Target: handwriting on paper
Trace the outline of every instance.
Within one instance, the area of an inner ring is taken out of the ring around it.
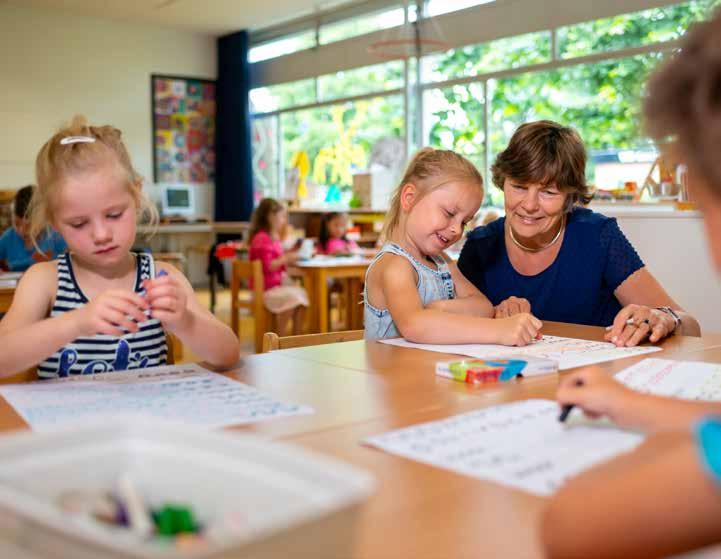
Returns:
[[[398,430],[368,438],[365,442],[391,453],[481,479],[492,481],[540,495],[550,495],[568,478],[598,463],[635,448],[642,440],[642,435],[622,431],[607,425],[565,425],[558,421],[558,404],[549,400],[528,400],[488,408]]]
[[[676,361],[661,359],[646,359],[622,371],[616,375],[617,379],[630,387],[640,391],[665,396],[697,400],[721,400],[721,364],[685,361]]]
[[[100,375],[90,375],[52,381],[43,381],[19,385],[0,386],[0,393],[27,423],[35,430],[43,430],[67,424],[94,422],[108,417],[144,415],[210,427],[257,422],[273,418],[314,412],[310,407],[276,400],[252,387],[194,365],[168,366]]]
[[[514,356],[531,356],[552,359],[558,362],[561,370],[629,357],[662,350],[661,348],[650,346],[619,348],[611,343],[554,336],[544,336],[539,340],[535,341],[524,347],[514,347],[492,344],[459,344],[455,345],[433,344],[416,344],[400,338],[380,340],[386,344],[438,352],[472,356],[480,359],[499,358]]]

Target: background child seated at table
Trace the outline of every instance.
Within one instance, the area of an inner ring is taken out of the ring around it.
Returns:
[[[288,334],[288,322],[292,317],[294,334],[302,333],[304,309],[309,303],[307,294],[304,288],[294,285],[286,271],[287,266],[298,261],[299,257],[297,251],[284,251],[281,238],[287,219],[287,211],[282,204],[271,198],[261,200],[251,219],[249,256],[250,260],[260,260],[263,266],[264,284],[264,303],[266,308],[276,316],[277,333],[282,336]]]
[[[352,253],[359,248],[356,242],[347,238],[348,222],[348,215],[343,212],[331,212],[324,214],[321,221],[317,250],[318,254],[333,255],[347,255]]]
[[[227,368],[238,362],[240,346],[234,333],[199,304],[187,279],[171,265],[154,261],[151,254],[134,254],[129,251],[136,237],[136,219],[148,211],[157,223],[157,212],[142,192],[142,180],[133,167],[119,131],[111,126],[89,126],[83,117],[76,117],[71,124],[58,132],[41,148],[36,160],[37,188],[33,195],[30,212],[30,237],[35,240],[50,223],[63,237],[70,249],[56,261],[39,263],[30,267],[20,280],[9,311],[0,323],[0,376],[23,371],[37,365],[38,375],[42,378],[125,370],[165,364],[167,354],[166,331],[174,334],[203,360],[216,367]]]
[[[535,338],[543,324],[528,312],[502,319],[493,319],[494,309],[488,299],[460,273],[456,265],[444,252],[461,237],[467,224],[478,211],[483,197],[483,183],[481,175],[471,162],[452,151],[423,148],[414,156],[392,198],[383,233],[386,242],[367,270],[364,294],[365,310],[365,338],[372,339],[402,336],[411,341],[426,343],[498,343],[510,345],[525,345]]]
[[[29,222],[26,215],[33,193],[33,186],[29,185],[19,189],[15,195],[13,202],[13,226],[4,232],[0,238],[0,270],[21,271],[27,270],[31,265],[35,263],[54,259],[65,251],[67,247],[61,236],[56,231],[50,231],[42,235],[34,244],[29,234]]]
[[[561,405],[574,404],[591,416],[608,416],[622,427],[654,431],[665,430],[636,451],[585,473],[572,480],[554,496],[545,514],[543,526],[544,543],[549,557],[657,557],[670,555],[721,541],[721,402],[697,402],[640,394],[622,386],[599,370],[587,369],[563,379],[558,391],[558,400]],[[721,69],[721,11],[717,10],[712,21],[696,24],[687,32],[674,56],[651,77],[644,109],[651,136],[659,142],[673,136],[677,143],[671,148],[689,167],[688,191],[703,212],[708,243],[717,271],[721,273],[721,166],[718,155],[721,150]]]

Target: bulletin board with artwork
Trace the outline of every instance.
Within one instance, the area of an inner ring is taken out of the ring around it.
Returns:
[[[215,142],[216,86],[214,81],[185,77],[158,75],[152,75],[151,80],[153,120],[153,147],[154,183],[207,183],[213,181],[215,168]]]

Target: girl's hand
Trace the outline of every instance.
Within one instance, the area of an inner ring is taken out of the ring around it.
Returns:
[[[526,299],[512,296],[498,304],[495,308],[494,318],[505,318],[522,313],[531,313],[531,307],[530,302]]]
[[[510,317],[499,319],[492,325],[498,329],[498,342],[504,345],[514,346],[523,346],[540,337],[539,332],[542,326],[542,322],[532,315],[528,313],[520,313]]]
[[[143,311],[149,308],[148,303],[143,297],[130,291],[120,290],[109,290],[95,298],[83,307],[75,311],[79,320],[80,336],[92,336],[100,334],[122,337],[126,332],[137,332],[139,328],[138,324],[149,320]]]
[[[630,304],[623,308],[616,316],[613,324],[603,338],[619,347],[627,347],[636,346],[647,338],[654,343],[671,334],[676,326],[674,319],[665,312],[642,305]]]
[[[176,330],[183,322],[188,314],[186,294],[179,282],[171,275],[163,275],[151,280],[146,280],[142,283],[147,293],[145,297],[151,309],[151,317],[160,320],[163,326],[172,331]]]
[[[286,252],[283,254],[284,262],[287,265],[292,265],[296,263],[300,260],[299,253],[296,251],[289,251],[291,252]]]
[[[557,400],[561,406],[574,405],[582,409],[587,416],[594,418],[606,416],[620,426],[625,426],[625,419],[624,412],[632,410],[634,399],[642,396],[617,381],[601,370],[596,368],[589,368],[574,374],[565,376],[561,379],[557,393]]]

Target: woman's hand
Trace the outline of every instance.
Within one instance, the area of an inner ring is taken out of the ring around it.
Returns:
[[[159,319],[164,328],[174,332],[180,327],[189,314],[187,306],[187,295],[177,279],[170,275],[164,275],[142,282],[147,293],[145,297],[151,309],[151,317]]]
[[[673,333],[677,322],[665,312],[642,305],[629,304],[618,313],[604,338],[619,347],[628,347],[635,346],[648,338],[650,342],[654,343]]]
[[[520,298],[513,296],[511,296],[495,307],[495,311],[494,318],[504,318],[523,313],[531,313],[531,306],[529,301],[524,298]]]
[[[595,418],[606,416],[620,426],[628,426],[624,412],[633,411],[633,400],[641,395],[623,385],[601,370],[596,368],[588,368],[577,373],[563,377],[560,381],[556,396],[560,406],[574,405],[580,408],[588,417]]]
[[[523,313],[494,321],[493,325],[498,331],[498,342],[504,345],[513,346],[523,346],[540,337],[539,332],[542,326],[542,322],[532,315],[528,313]]]
[[[148,317],[144,314],[144,310],[149,309],[148,302],[138,294],[128,291],[115,289],[106,291],[75,312],[79,323],[80,336],[94,336],[100,334],[120,337],[129,332],[137,332],[139,328],[138,324],[147,321]]]

